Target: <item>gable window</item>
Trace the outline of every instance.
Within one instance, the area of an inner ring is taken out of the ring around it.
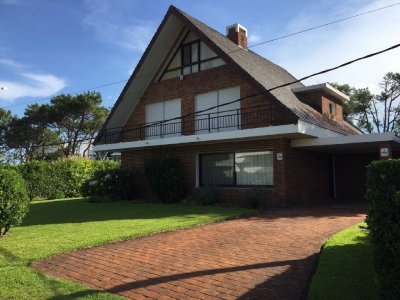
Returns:
[[[165,136],[176,136],[181,135],[181,120],[170,120],[181,116],[181,99],[174,99],[166,101],[153,103],[146,105],[146,128],[145,132],[146,136],[146,139],[162,138]]]
[[[220,66],[226,63],[212,50],[202,41],[195,35],[193,33],[189,32],[183,40],[170,60],[161,77],[161,80],[164,80],[190,74]]]
[[[200,51],[200,41],[196,41],[181,46],[181,59],[182,63],[181,70],[181,75],[185,75],[197,72],[199,71]]]
[[[272,151],[255,151],[253,152],[219,153],[217,154],[203,154],[199,156],[200,160],[200,169],[199,171],[200,185],[233,186],[273,186],[273,155]]]

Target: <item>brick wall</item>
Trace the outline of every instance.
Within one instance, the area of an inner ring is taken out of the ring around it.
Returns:
[[[269,207],[279,207],[298,204],[306,204],[320,202],[325,202],[329,197],[329,177],[327,156],[322,154],[295,149],[290,147],[290,140],[286,139],[273,139],[271,140],[261,140],[204,144],[191,145],[157,148],[127,151],[122,153],[122,161],[123,165],[140,170],[143,168],[144,157],[146,153],[158,152],[171,153],[182,160],[184,166],[184,170],[187,179],[186,183],[191,193],[194,193],[196,189],[196,158],[199,153],[206,153],[227,152],[272,150],[274,154],[274,186],[270,188],[262,188],[261,190],[265,195],[264,206]],[[246,205],[246,194],[253,188],[249,187],[221,187],[219,190],[219,196],[221,201],[244,206]],[[280,152],[283,156],[283,160],[278,161],[275,154]],[[153,194],[147,192],[148,197],[154,198]]]
[[[225,65],[185,76],[183,80],[176,78],[151,83],[124,127],[135,127],[139,126],[145,122],[145,109],[147,104],[178,98],[181,98],[181,111],[183,115],[195,112],[195,95],[206,92],[240,85],[240,97],[244,97],[259,93],[259,91],[249,83],[239,74],[235,68],[229,65]],[[265,121],[273,116],[272,125],[293,124],[297,123],[297,117],[285,107],[277,101],[269,94],[264,94],[241,101],[241,109],[244,111],[256,106],[271,105],[273,111],[264,115]],[[185,130],[183,134],[193,134],[193,130],[193,126],[189,126],[192,130]],[[190,118],[183,121],[190,122]],[[265,126],[265,124],[261,124],[258,126]],[[257,127],[253,125],[251,128]]]

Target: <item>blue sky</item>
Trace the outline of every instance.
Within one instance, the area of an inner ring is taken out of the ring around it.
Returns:
[[[194,1],[181,0],[177,1],[154,0],[150,1],[117,0],[0,0],[0,86],[5,86],[8,90],[0,90],[0,107],[8,107],[13,113],[22,114],[26,106],[20,104],[48,98],[61,93],[72,93],[112,82],[127,80],[171,3],[224,34],[226,26],[238,22],[245,26],[249,33],[249,44],[252,44],[397,2],[393,0],[356,0],[336,1],[332,0],[312,1],[273,0],[269,1],[214,1],[210,0]],[[400,27],[400,5],[388,9],[251,49],[289,70],[293,75],[300,77],[392,45],[400,42],[398,31]],[[387,71],[400,72],[400,50],[395,50],[390,53],[310,80],[304,83],[311,84],[329,81],[346,82],[359,87],[366,86],[377,91],[377,84]],[[108,107],[112,106],[123,87],[123,83],[99,89],[103,96],[104,104]]]

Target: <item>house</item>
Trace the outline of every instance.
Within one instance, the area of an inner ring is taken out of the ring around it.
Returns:
[[[362,199],[364,194],[365,165],[380,155],[389,159],[400,147],[400,139],[391,133],[366,135],[343,119],[343,103],[349,100],[347,96],[326,83],[306,87],[298,81],[287,71],[247,48],[247,29],[239,24],[228,26],[224,35],[176,8],[171,6],[114,106],[95,142],[94,151],[117,151],[122,153],[122,165],[139,169],[143,169],[144,155],[153,152],[172,153],[182,160],[188,184],[191,191],[206,185],[219,186],[221,200],[244,205],[246,192],[257,187],[265,196],[266,205],[281,206],[338,200],[346,201]],[[271,89],[291,82],[295,83],[271,90]]]

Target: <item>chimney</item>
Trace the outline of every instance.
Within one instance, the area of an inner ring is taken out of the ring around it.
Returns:
[[[229,39],[240,47],[247,49],[247,29],[238,23],[234,24],[226,27],[226,34]]]

